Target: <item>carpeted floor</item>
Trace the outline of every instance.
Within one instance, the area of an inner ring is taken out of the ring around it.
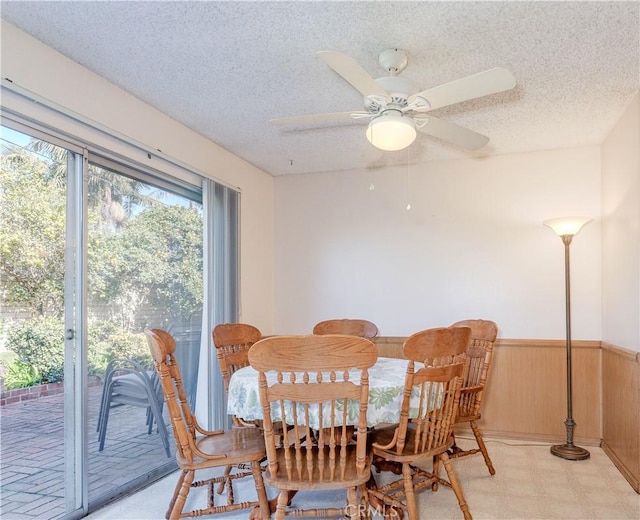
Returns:
[[[588,447],[592,457],[584,461],[566,461],[550,454],[548,445],[507,441],[488,440],[488,448],[497,473],[491,478],[480,455],[454,460],[454,466],[472,515],[476,520],[489,519],[517,520],[522,519],[636,520],[640,518],[640,497],[600,448]],[[177,478],[175,473],[141,491],[113,503],[87,517],[94,520],[112,519],[127,520],[163,519]],[[418,498],[421,519],[463,519],[453,491],[441,486],[437,493],[426,490],[419,493]],[[323,506],[342,503],[345,496],[343,492],[319,493],[299,493],[293,500],[307,506]],[[204,507],[205,495],[204,489],[193,489],[186,504]],[[248,481],[236,493],[236,500],[240,501],[256,495]],[[239,519],[248,518],[247,510],[214,517]],[[472,441],[460,439],[459,445],[466,446]],[[275,496],[273,490],[269,490],[269,497]],[[385,477],[376,476],[383,481]]]

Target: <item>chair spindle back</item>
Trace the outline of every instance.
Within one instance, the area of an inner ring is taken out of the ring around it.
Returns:
[[[352,425],[356,425],[355,440],[355,468],[357,477],[361,479],[367,465],[366,439],[367,435],[366,413],[368,402],[368,370],[377,361],[377,347],[365,338],[343,335],[291,336],[266,338],[256,343],[249,353],[249,364],[259,372],[259,388],[264,420],[264,429],[269,473],[274,476],[285,470],[288,479],[318,485],[338,480],[344,481],[353,470],[346,462],[354,459],[347,457],[347,452],[353,450]],[[274,436],[274,421],[281,421],[291,427],[286,437]],[[275,377],[268,378],[268,372],[275,372]]]

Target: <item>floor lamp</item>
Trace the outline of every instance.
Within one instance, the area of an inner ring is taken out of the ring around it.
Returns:
[[[546,220],[542,223],[550,228],[561,237],[565,247],[565,277],[566,311],[566,358],[567,380],[567,417],[565,421],[566,431],[566,443],[561,445],[554,445],[549,449],[553,455],[569,460],[583,460],[590,457],[590,453],[586,449],[573,445],[573,435],[575,424],[572,415],[572,398],[571,333],[570,292],[570,244],[573,238],[582,228],[586,224],[593,219],[587,217],[563,217]]]

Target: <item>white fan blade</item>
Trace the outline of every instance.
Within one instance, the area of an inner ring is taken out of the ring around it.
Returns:
[[[365,96],[365,97],[374,94],[384,97],[386,100],[390,98],[389,94],[351,57],[343,53],[335,51],[318,51],[317,56],[321,59],[355,88]]]
[[[422,91],[409,97],[408,103],[414,101],[416,97],[421,97],[427,100],[430,106],[430,110],[504,91],[514,88],[516,84],[515,76],[508,70],[501,67],[497,67]]]
[[[469,150],[478,150],[487,144],[489,140],[488,137],[450,122],[440,119],[435,118],[429,115],[424,126],[419,127],[420,119],[415,117],[418,131],[443,140]]]
[[[362,117],[371,116],[371,114],[367,112],[359,112],[346,112],[330,113],[306,115],[275,119],[268,120],[273,125],[279,126],[290,125],[297,125],[313,123],[319,123],[335,121],[343,121],[362,118]]]

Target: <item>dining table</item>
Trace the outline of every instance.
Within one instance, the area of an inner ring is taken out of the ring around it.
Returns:
[[[376,363],[368,370],[369,378],[369,394],[367,416],[367,425],[371,427],[384,423],[398,423],[400,419],[400,414],[403,397],[408,360],[395,358],[379,357]],[[259,395],[258,372],[249,365],[236,371],[231,378],[228,391],[227,413],[238,417],[246,421],[263,420],[263,415]],[[276,372],[267,372],[267,383],[272,385],[276,380]],[[415,400],[410,402],[410,416],[413,409],[417,413],[418,399],[416,395]],[[272,410],[272,417],[274,421],[281,419],[276,406]],[[357,379],[357,371],[353,371],[352,379]],[[314,416],[309,419],[314,423]]]
[[[397,424],[400,420],[408,360],[396,358],[378,357],[376,363],[368,369],[369,383],[369,393],[367,413],[367,426],[372,427],[383,424]],[[227,413],[238,417],[246,421],[262,420],[263,416],[259,394],[259,383],[258,372],[250,366],[246,366],[233,373],[229,383],[227,399]],[[386,506],[372,494],[369,498],[372,506],[378,510],[385,509],[393,518],[402,516],[400,510],[393,506]],[[390,471],[401,475],[401,465],[381,460],[376,460],[372,463],[379,471]],[[418,416],[419,396],[412,393],[409,410],[409,416]],[[317,422],[318,408],[309,407],[309,419],[312,424]],[[280,411],[274,402],[271,411],[273,421],[281,420]],[[277,373],[272,371],[267,373],[267,385],[277,382]],[[359,370],[352,370],[349,375],[350,380],[358,381]],[[374,488],[378,487],[372,474],[367,486]],[[256,519],[260,518],[257,509],[249,518]],[[275,498],[270,501],[271,510],[275,510]],[[425,365],[415,362],[415,371]],[[290,500],[297,492],[290,491]]]

